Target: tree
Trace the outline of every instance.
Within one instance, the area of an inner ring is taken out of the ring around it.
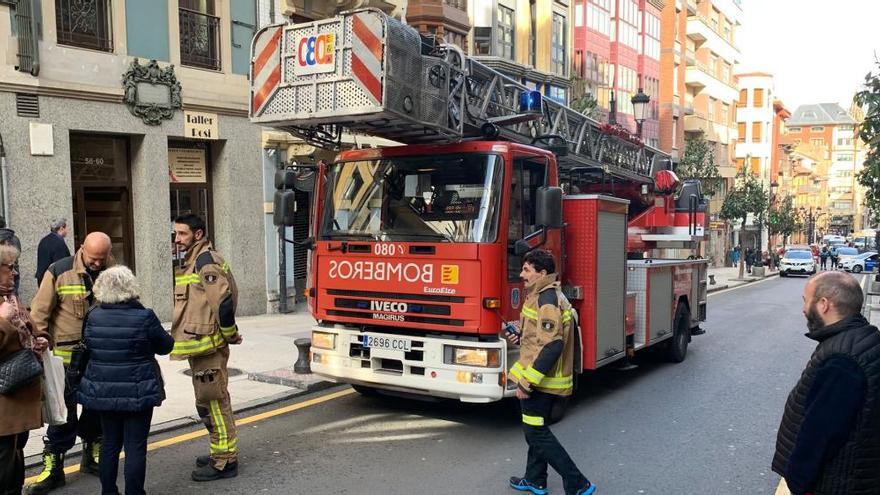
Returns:
[[[715,162],[715,154],[713,146],[701,136],[685,140],[685,146],[683,156],[675,169],[676,174],[683,180],[690,179],[700,179],[704,194],[711,197],[719,188],[722,180]]]
[[[866,74],[864,88],[854,96],[854,103],[864,110],[865,117],[858,130],[859,137],[866,145],[866,157],[857,179],[860,185],[865,188],[865,205],[869,209],[871,222],[876,226],[880,221],[880,74],[870,73]],[[880,247],[880,229],[877,229],[875,240],[875,247]],[[875,64],[880,68],[880,60],[875,60]]]
[[[779,234],[783,234],[783,247],[785,246],[787,237],[801,230],[803,226],[797,213],[797,209],[793,205],[793,198],[789,196],[784,198],[781,202],[778,202],[771,207],[768,212],[768,227],[771,235]]]
[[[596,99],[589,90],[589,86],[585,79],[575,76],[571,77],[572,97],[569,106],[573,109],[594,120],[598,120],[600,113],[598,107],[598,103]]]
[[[758,227],[758,236],[763,226],[769,203],[769,194],[757,177],[747,172],[744,167],[741,172],[737,175],[734,187],[727,195],[722,205],[719,215],[722,219],[733,222],[739,221],[741,226],[741,236],[745,231],[747,218],[750,213],[755,216],[755,222]],[[743,251],[739,268],[739,277],[744,278],[744,253]],[[760,252],[760,243],[756,243],[758,247]]]

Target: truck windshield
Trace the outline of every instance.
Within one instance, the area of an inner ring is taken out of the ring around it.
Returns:
[[[329,170],[324,190],[327,195],[323,212],[320,237],[324,239],[368,239],[389,241],[493,242],[497,236],[502,182],[503,159],[499,156],[482,154],[451,154],[335,163]]]

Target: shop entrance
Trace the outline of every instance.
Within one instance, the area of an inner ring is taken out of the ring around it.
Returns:
[[[123,264],[135,271],[133,224],[129,160],[129,143],[126,137],[97,135],[71,134],[70,145],[75,249],[79,249],[86,235],[96,231],[105,232],[111,239],[113,256],[117,264]]]
[[[212,205],[210,175],[210,161],[209,144],[201,142],[181,141],[171,141],[168,146],[170,205],[171,223],[176,217],[187,214],[196,214],[205,220],[209,238],[213,228]],[[171,227],[171,235],[172,245],[174,236],[172,222]],[[174,259],[177,260],[178,255],[175,251]]]

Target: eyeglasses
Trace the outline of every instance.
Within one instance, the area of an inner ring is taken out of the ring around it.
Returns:
[[[0,267],[1,266],[8,268],[11,271],[17,271],[17,268],[15,264],[13,263],[0,263]]]

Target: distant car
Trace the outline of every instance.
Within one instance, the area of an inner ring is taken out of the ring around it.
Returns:
[[[784,277],[793,274],[798,274],[811,275],[816,273],[816,263],[812,254],[811,250],[807,249],[801,250],[796,250],[788,249],[779,263],[780,276]]]
[[[842,247],[837,247],[838,265],[839,268],[843,262],[859,254],[858,249],[850,247]]]
[[[866,252],[858,255],[849,257],[840,263],[840,267],[846,271],[850,271],[854,273],[859,273],[863,271],[872,272],[880,262],[880,255],[875,252]]]

